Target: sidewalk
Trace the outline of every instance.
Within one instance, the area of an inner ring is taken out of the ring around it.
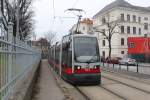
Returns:
[[[35,92],[33,99],[31,100],[64,100],[64,95],[63,93],[57,85],[53,76],[50,70],[49,68],[48,70],[48,64],[47,60],[42,60],[40,75],[36,86],[36,94]]]

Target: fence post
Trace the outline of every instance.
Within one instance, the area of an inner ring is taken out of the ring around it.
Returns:
[[[129,71],[129,67],[127,62],[127,71]]]
[[[114,62],[113,64],[113,70],[114,68]]]
[[[121,64],[119,64],[119,70],[121,70]]]
[[[12,53],[13,49],[12,45],[9,45],[8,49],[9,53],[8,60],[8,73],[9,71],[8,76],[8,81],[10,82],[12,78],[12,67],[13,61],[11,60],[13,60],[12,56],[13,58]],[[8,41],[9,43],[13,43],[13,24],[14,23],[10,22],[8,24]],[[10,89],[11,91],[11,88]],[[10,92],[10,91],[9,90],[9,92]]]
[[[138,63],[137,61],[137,74],[139,72],[139,68]]]

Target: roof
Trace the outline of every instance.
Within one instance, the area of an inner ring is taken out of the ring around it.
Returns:
[[[80,23],[84,23],[89,25],[93,24],[93,21],[90,19],[88,18],[86,18],[81,21],[80,22]]]
[[[135,6],[129,3],[124,0],[117,0],[113,2],[106,6],[95,15],[92,17],[96,17],[96,16],[101,14],[113,8],[120,7],[131,8],[132,9],[139,10],[143,11],[150,12],[150,7],[145,7]]]

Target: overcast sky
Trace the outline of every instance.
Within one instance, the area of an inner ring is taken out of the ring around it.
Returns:
[[[62,37],[64,35],[68,34],[68,30],[72,27],[72,25],[76,23],[77,19],[75,15],[74,14],[69,12],[64,12],[69,8],[78,8],[82,9],[87,13],[83,15],[83,18],[91,18],[99,11],[104,7],[115,0],[39,0],[35,0],[33,4],[33,7],[35,12],[35,16],[34,18],[36,22],[35,25],[35,33],[39,39],[39,37],[43,37],[43,34],[50,30],[56,32],[57,34],[58,39]],[[134,5],[141,6],[145,7],[150,6],[150,0],[125,0]],[[62,18],[64,17],[72,17],[70,18]],[[53,17],[56,16],[55,18]],[[54,1],[54,3],[52,2]],[[54,6],[52,5],[54,4]],[[75,18],[72,18],[73,17]]]

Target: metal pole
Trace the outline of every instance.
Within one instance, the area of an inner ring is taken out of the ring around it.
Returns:
[[[17,16],[16,14],[17,19],[16,32],[16,37],[19,38],[19,22],[20,24],[19,19],[19,0],[17,0]]]
[[[121,64],[119,64],[119,69],[121,69]]]
[[[129,69],[128,63],[127,62],[127,72]]]
[[[139,72],[139,68],[138,63],[137,61],[137,74]]]

